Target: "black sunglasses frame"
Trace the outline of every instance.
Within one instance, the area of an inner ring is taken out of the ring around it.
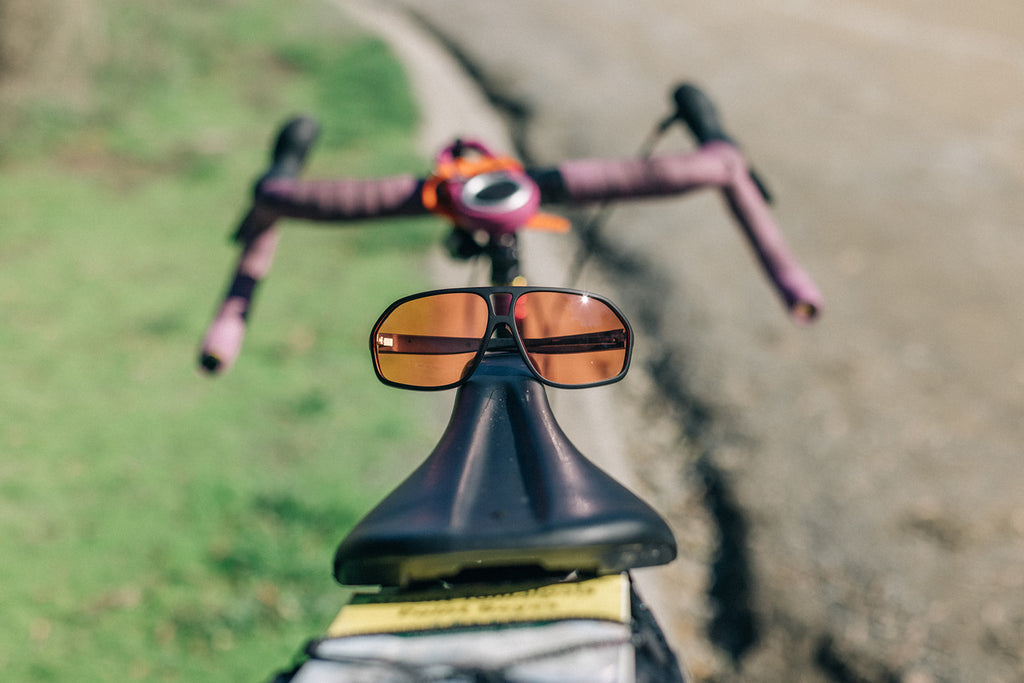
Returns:
[[[439,391],[455,388],[464,384],[471,378],[488,352],[517,352],[533,376],[541,383],[554,388],[577,389],[596,387],[617,382],[625,376],[630,366],[633,344],[633,334],[631,326],[623,313],[613,302],[602,296],[577,289],[537,286],[488,286],[439,289],[406,296],[392,303],[379,317],[372,329],[369,340],[369,344],[375,372],[382,384],[399,388],[423,391]],[[479,296],[486,302],[489,318],[480,345],[472,361],[466,365],[468,369],[460,380],[440,386],[421,386],[393,381],[384,376],[379,365],[376,340],[379,329],[395,309],[408,302],[433,296],[452,293],[471,293]],[[621,321],[625,335],[623,342],[625,354],[621,370],[613,377],[600,381],[581,384],[555,382],[544,377],[530,359],[515,322],[515,304],[523,294],[541,292],[576,295],[592,299],[605,305]],[[510,295],[507,314],[497,314],[494,305],[494,295]],[[494,332],[501,324],[511,333],[511,338],[493,338]]]

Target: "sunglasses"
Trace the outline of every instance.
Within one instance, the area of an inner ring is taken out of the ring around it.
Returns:
[[[432,291],[406,297],[392,304],[375,323],[369,342],[377,377],[386,384],[409,389],[440,390],[462,385],[474,372],[486,353],[519,353],[534,376],[546,385],[563,388],[584,388],[618,381],[627,373],[632,347],[632,331],[626,319],[611,302],[599,296],[575,290],[532,287],[475,287]]]

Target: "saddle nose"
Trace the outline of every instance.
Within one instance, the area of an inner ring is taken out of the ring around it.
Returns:
[[[667,563],[676,556],[676,542],[667,524],[652,508],[585,457],[569,440],[552,415],[544,387],[534,378],[517,354],[487,355],[471,379],[458,389],[452,415],[446,430],[435,449],[415,471],[352,529],[336,550],[333,575],[341,584],[399,586],[440,579],[451,580],[478,570],[507,569],[519,572],[604,574]]]

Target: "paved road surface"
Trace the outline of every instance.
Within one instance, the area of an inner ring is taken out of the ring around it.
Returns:
[[[652,401],[649,418],[664,441],[667,418],[678,431],[673,450],[637,455],[637,472],[677,527],[684,556],[669,573],[670,628],[697,677],[710,680],[1024,681],[1024,424],[1024,302],[1019,295],[1024,243],[1024,5],[1006,0],[940,5],[919,0],[676,2],[396,0],[440,34],[468,65],[496,102],[506,105],[519,151],[537,162],[554,162],[567,155],[620,155],[632,152],[668,107],[667,93],[682,78],[695,80],[714,96],[726,120],[777,196],[776,212],[791,243],[830,299],[827,314],[815,329],[797,329],[785,319],[714,196],[617,210],[606,232],[631,263],[587,268],[587,277],[607,279],[633,319],[644,323],[647,378],[637,380],[671,401]],[[665,148],[687,144],[677,132]]]

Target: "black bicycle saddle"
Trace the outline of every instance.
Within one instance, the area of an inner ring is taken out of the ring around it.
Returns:
[[[487,355],[470,380],[459,388],[448,427],[429,458],[349,532],[336,551],[333,574],[340,584],[398,586],[437,580],[455,580],[482,571],[498,570],[523,572],[604,574],[667,563],[676,557],[675,538],[665,521],[649,506],[582,455],[562,431],[551,413],[544,387],[529,373],[518,354]]]

